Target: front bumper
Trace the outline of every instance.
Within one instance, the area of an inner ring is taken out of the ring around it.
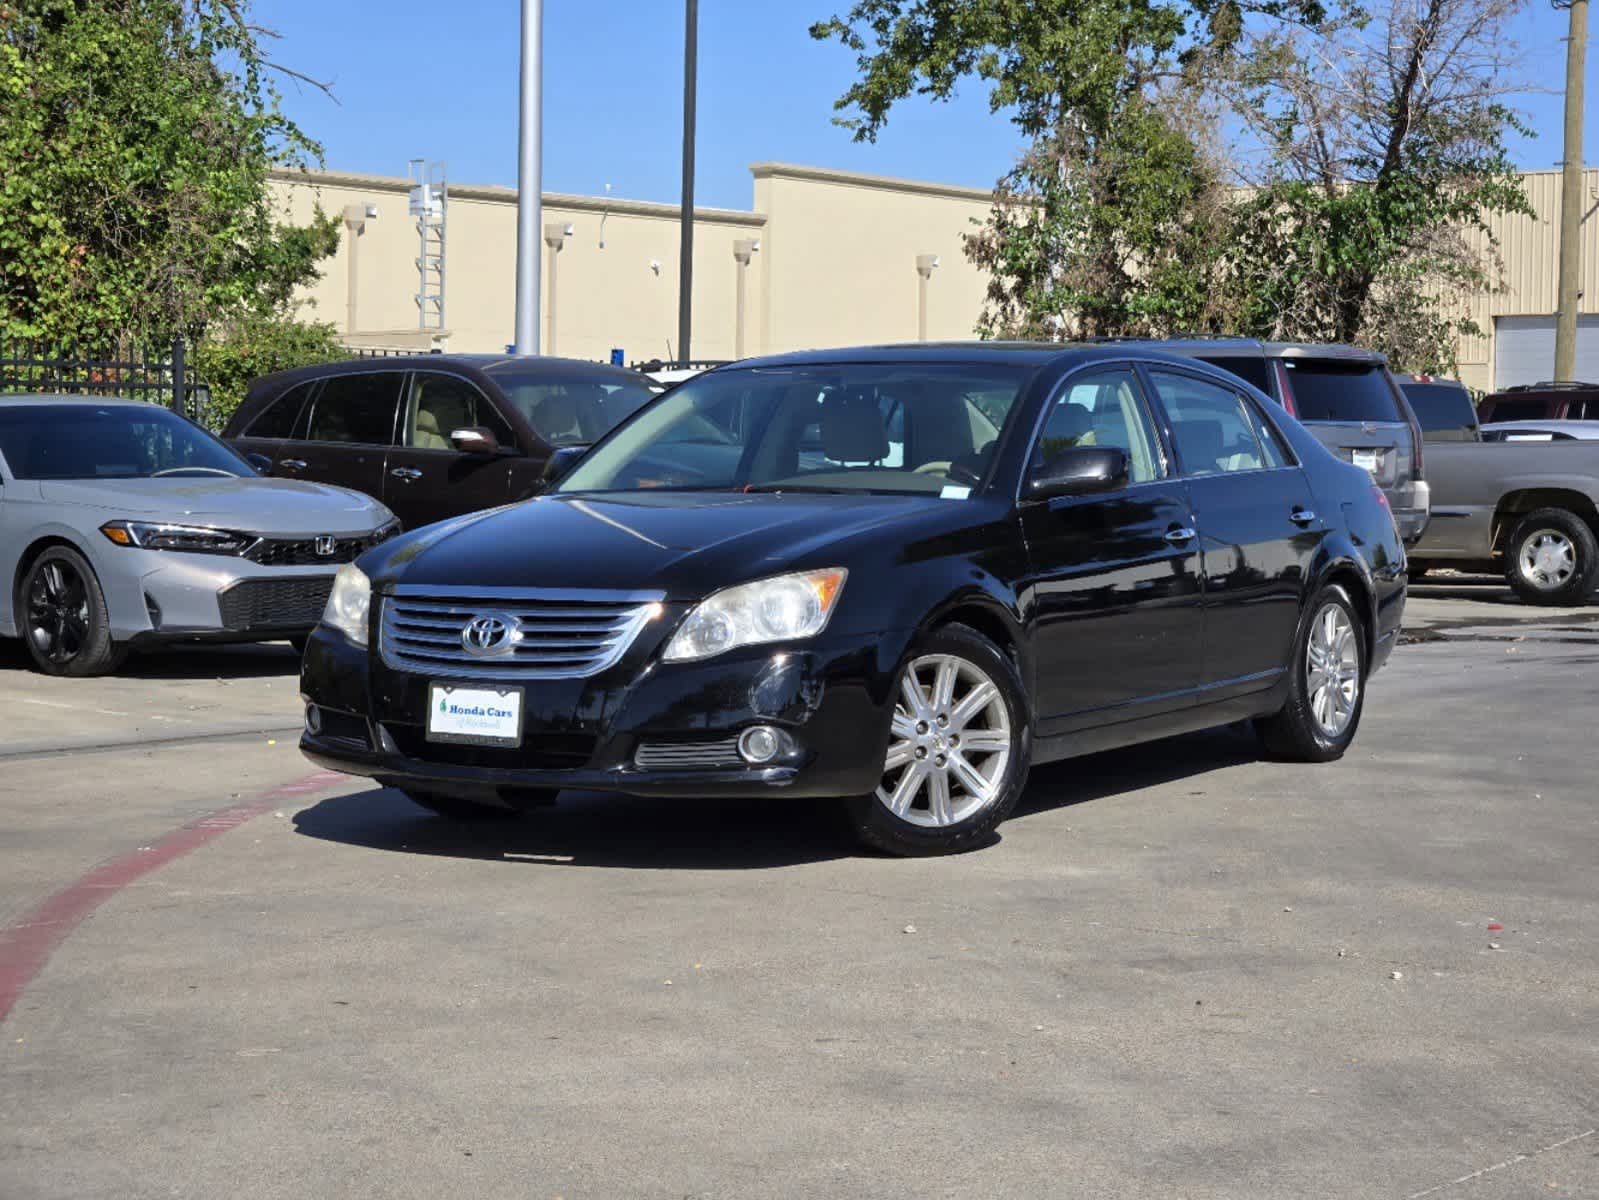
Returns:
[[[110,615],[112,638],[137,644],[194,638],[213,640],[266,640],[307,634],[320,619],[337,567],[266,566],[238,557],[116,547],[106,557],[110,567],[100,573]]]
[[[302,735],[301,750],[318,765],[406,789],[514,806],[523,790],[578,789],[670,797],[840,796],[870,792],[880,779],[888,737],[893,683],[909,635],[866,635],[788,650],[752,649],[693,664],[659,664],[649,647],[630,654],[614,667],[588,679],[524,682],[523,745],[514,749],[435,744],[424,737],[428,678],[395,671],[339,634],[320,627],[312,635],[302,662],[302,693],[321,713],[322,729]],[[638,765],[639,746],[715,747],[758,723],[787,731],[794,747],[767,765],[696,766],[692,752],[671,768]]]

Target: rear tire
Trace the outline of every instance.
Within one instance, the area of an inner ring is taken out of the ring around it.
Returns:
[[[38,670],[54,676],[83,677],[103,675],[115,671],[126,657],[126,648],[112,643],[107,605],[96,575],[88,561],[78,551],[66,546],[50,546],[30,566],[17,591],[14,610],[18,629]]]
[[[995,829],[1015,808],[1027,778],[1031,748],[1030,723],[1021,680],[1012,661],[988,639],[965,625],[949,624],[918,639],[897,683],[883,778],[876,792],[845,801],[856,838],[872,848],[901,856],[929,856],[963,852],[989,843]]]
[[[1286,761],[1327,762],[1341,758],[1354,738],[1363,710],[1367,669],[1367,651],[1362,622],[1349,595],[1340,585],[1328,585],[1319,590],[1306,610],[1307,615],[1295,639],[1289,665],[1289,697],[1279,712],[1256,721],[1256,729],[1269,755]]]
[[[1599,543],[1586,521],[1570,511],[1550,508],[1531,512],[1517,523],[1505,545],[1505,571],[1507,582],[1524,603],[1541,606],[1576,606],[1585,604],[1593,592],[1599,571]]]

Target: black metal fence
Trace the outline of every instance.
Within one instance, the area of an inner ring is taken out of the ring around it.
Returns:
[[[180,338],[167,347],[154,348],[127,344],[98,352],[20,342],[0,343],[0,393],[34,392],[51,394],[96,395],[143,399],[187,414],[198,408],[197,382],[187,368],[185,342]]]

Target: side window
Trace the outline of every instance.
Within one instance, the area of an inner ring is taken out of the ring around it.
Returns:
[[[1144,483],[1164,476],[1165,467],[1137,381],[1131,372],[1123,368],[1093,372],[1074,376],[1049,413],[1033,456],[1033,467],[1040,467],[1066,449],[1088,446],[1108,446],[1122,449],[1128,455],[1130,483]]]
[[[334,376],[326,380],[313,406],[308,435],[310,441],[382,445],[392,444],[396,412],[404,374],[400,372],[377,372]]]
[[[510,428],[490,401],[471,382],[457,377],[434,372],[420,371],[413,375],[407,401],[404,444],[417,449],[453,450],[450,434],[457,429],[478,426],[488,428],[503,447],[514,448],[516,443]]]
[[[1255,404],[1246,399],[1245,408],[1259,440],[1267,469],[1278,469],[1291,465],[1293,461],[1282,441],[1281,436],[1264,416],[1259,411]]]
[[[1151,374],[1156,389],[1168,413],[1177,450],[1185,474],[1202,475],[1264,469],[1268,461],[1253,420],[1242,397],[1224,387],[1189,376],[1154,370]]]
[[[286,439],[292,437],[303,405],[312,387],[311,381],[287,389],[259,413],[245,432],[245,436],[256,438],[275,439]]]

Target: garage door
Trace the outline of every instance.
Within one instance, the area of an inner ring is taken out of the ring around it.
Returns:
[[[1505,316],[1495,318],[1494,383],[1496,389],[1551,380],[1554,376],[1555,322],[1554,316]],[[1599,315],[1579,315],[1575,377],[1579,380],[1599,382]]]

